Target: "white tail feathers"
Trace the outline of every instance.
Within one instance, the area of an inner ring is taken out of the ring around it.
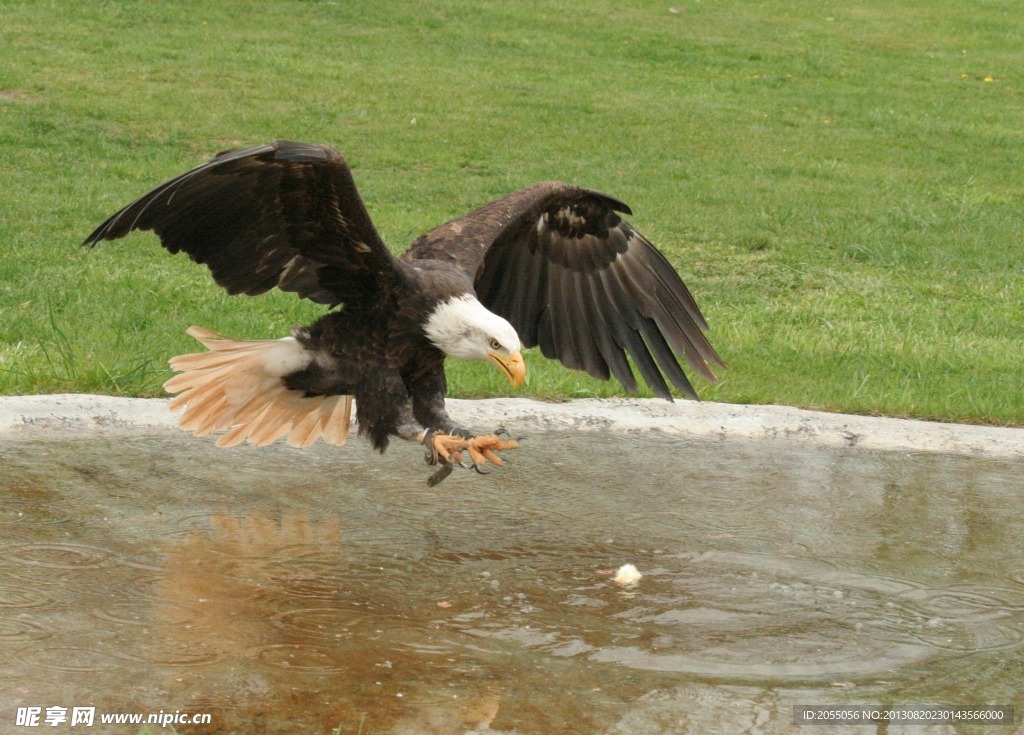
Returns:
[[[181,411],[179,426],[200,436],[223,430],[229,430],[215,442],[217,447],[228,447],[247,442],[260,446],[269,444],[286,435],[289,446],[304,447],[321,438],[329,444],[342,445],[347,441],[352,407],[352,396],[306,396],[285,386],[282,377],[309,365],[313,357],[294,339],[251,341],[232,340],[195,325],[186,331],[210,351],[177,356],[170,360],[170,366],[180,373],[163,384],[168,393],[180,393],[170,401],[171,411]]]

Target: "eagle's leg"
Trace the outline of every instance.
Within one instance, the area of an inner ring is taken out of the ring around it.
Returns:
[[[412,416],[405,414],[403,424],[415,422],[422,427],[417,438],[426,447],[426,460],[428,464],[446,466],[461,466],[483,473],[489,464],[499,465],[503,462],[496,452],[516,447],[517,443],[513,441],[504,441],[496,434],[479,435],[457,426],[448,414],[445,407],[446,382],[442,362],[433,370],[418,374],[409,380]],[[438,483],[448,473],[438,473]]]

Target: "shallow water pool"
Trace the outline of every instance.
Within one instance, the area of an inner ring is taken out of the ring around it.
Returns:
[[[210,725],[175,724],[178,733],[583,733],[650,734],[820,731],[793,724],[794,704],[1009,704],[1024,712],[1024,481],[1019,463],[919,454],[795,448],[740,442],[601,435],[531,435],[505,467],[484,478],[460,472],[433,489],[417,448],[399,445],[380,458],[358,440],[345,447],[220,449],[184,434],[157,433],[141,437],[6,441],[0,448],[0,732],[32,732],[15,724],[19,707],[95,707],[98,732],[100,713],[207,713]],[[907,728],[832,725],[825,733],[978,732],[958,725]],[[631,562],[645,575],[635,586],[620,586],[609,572]],[[90,731],[64,722],[47,732]]]

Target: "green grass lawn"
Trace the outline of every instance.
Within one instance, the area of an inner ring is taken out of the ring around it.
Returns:
[[[319,311],[287,294],[231,299],[216,289],[204,268],[165,253],[149,233],[86,251],[77,245],[106,216],[158,183],[226,148],[285,137],[334,144],[348,156],[376,224],[397,251],[432,226],[529,182],[555,177],[610,192],[633,206],[632,222],[665,252],[683,275],[711,323],[713,343],[730,366],[717,384],[696,384],[704,399],[1024,426],[1024,129],[1021,125],[1024,18],[1011,0],[826,3],[727,0],[523,2],[220,2],[1,2],[0,7],[0,247],[0,393],[88,392],[158,396],[169,356],[194,349],[183,329],[195,323],[238,337],[275,337]],[[618,389],[528,355],[529,395],[550,398],[619,394]],[[505,380],[487,366],[450,365],[453,392],[465,396],[505,394]]]

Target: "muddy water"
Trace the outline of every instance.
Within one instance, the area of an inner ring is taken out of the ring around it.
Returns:
[[[742,443],[561,435],[532,436],[514,456],[515,464],[484,478],[460,473],[431,490],[418,450],[398,446],[381,459],[362,446],[220,450],[186,435],[164,434],[143,437],[5,442],[0,452],[0,732],[32,732],[14,724],[18,707],[94,706],[97,713],[210,713],[210,726],[175,725],[178,732],[297,733],[573,733],[794,732],[793,704],[1012,703],[1024,713],[1024,482],[1019,464],[936,456],[781,448]],[[628,561],[645,574],[636,586],[618,586],[607,572]],[[878,732],[961,732],[954,725],[902,731],[894,726]],[[873,728],[832,726],[829,733],[877,731]],[[90,731],[63,723],[48,732]]]

